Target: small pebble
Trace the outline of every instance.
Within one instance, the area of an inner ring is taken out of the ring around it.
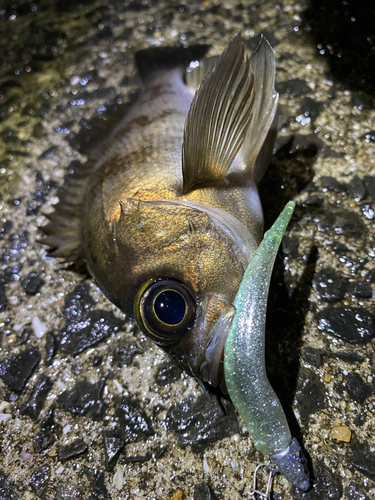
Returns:
[[[28,378],[29,378],[39,362],[41,358],[38,348],[34,347],[21,352],[20,354],[7,358],[0,362],[0,376],[12,391],[16,392],[20,392],[24,387]]]
[[[40,290],[44,283],[44,280],[39,277],[34,274],[36,273],[30,273],[28,277],[21,281],[21,285],[25,291],[27,295],[36,295]]]
[[[19,410],[21,414],[30,416],[34,420],[38,419],[39,414],[42,409],[49,392],[52,386],[51,380],[43,373],[38,379],[34,387],[29,399],[25,405]]]
[[[373,391],[371,387],[367,385],[359,375],[355,373],[350,376],[348,380],[346,385],[349,396],[363,406],[365,403],[367,398],[371,396]]]
[[[159,365],[157,375],[156,373],[155,380],[159,387],[164,387],[176,381],[181,377],[182,371],[180,367],[176,363],[170,362],[166,362]]]
[[[58,448],[58,457],[60,461],[64,461],[82,454],[87,451],[88,447],[85,441],[79,438],[77,438],[72,442],[66,445],[60,445]]]
[[[313,286],[317,293],[318,297],[324,301],[332,303],[342,300],[344,298],[347,288],[347,281],[337,273],[334,269],[330,268],[324,268],[316,274],[313,281]]]
[[[112,470],[116,462],[118,456],[125,444],[125,440],[121,439],[121,437],[114,431],[103,431],[103,440],[105,452],[105,466],[106,470]]]
[[[302,193],[309,192],[307,193],[314,192],[318,191],[318,188],[314,182],[309,182],[304,188],[301,192]]]
[[[57,150],[58,149],[57,146],[52,146],[46,150],[40,155],[38,159],[40,160],[45,159],[50,159],[54,157],[55,153]]]
[[[350,461],[353,466],[362,474],[367,478],[369,478],[375,482],[375,452],[371,451],[369,447],[364,444],[357,444],[352,454]]]
[[[312,118],[312,119],[317,117],[320,113],[322,107],[322,103],[320,102],[315,101],[315,100],[308,97],[306,97],[301,100],[300,107],[300,111],[304,116]]]
[[[353,482],[352,482],[345,488],[344,492],[346,496],[347,500],[369,500],[369,498],[363,490],[362,487],[357,484]]]
[[[225,399],[220,400],[214,399],[211,402],[204,393],[197,398],[190,397],[172,405],[168,411],[165,420],[167,428],[175,432],[178,444],[182,449],[189,445],[195,450],[200,451],[209,445],[219,440],[240,432],[237,416],[231,404]]]
[[[357,175],[352,178],[348,184],[349,190],[356,201],[360,201],[361,200],[365,197],[366,193],[365,185],[364,184],[360,178]]]
[[[50,366],[52,364],[57,348],[57,344],[56,339],[52,332],[47,332],[46,336],[45,349],[46,352],[45,361],[46,366]]]
[[[375,142],[375,130],[371,131],[369,131],[362,135],[361,138],[366,140],[366,142],[370,143]]]
[[[69,484],[66,477],[61,482],[56,485],[56,495],[54,500],[79,500],[84,498],[83,491],[83,485],[78,483],[78,484],[73,483]]]
[[[284,254],[285,255],[289,258],[292,259],[296,258],[298,255],[299,240],[295,237],[285,236],[284,237],[282,241],[282,250]]]
[[[279,82],[276,83],[276,90],[279,94],[283,95],[284,94],[288,94],[290,98],[298,97],[304,95],[308,91],[308,87],[305,80],[297,78],[291,79]]]
[[[7,409],[8,407],[9,409],[10,403],[6,401],[5,401],[0,401],[0,412],[1,412]]]
[[[357,352],[340,350],[335,353],[331,353],[332,357],[335,357],[349,363],[361,363],[363,362],[365,358],[359,354]]]
[[[356,92],[353,92],[352,95],[351,101],[351,105],[354,106],[359,107],[357,108],[361,110],[364,109],[374,109],[374,104],[372,99],[371,96],[364,92],[360,91]]]
[[[63,408],[65,410],[75,415],[86,416],[90,417],[95,420],[100,420],[103,416],[105,412],[105,405],[102,399],[103,390],[105,385],[105,379],[101,379],[96,383],[91,384],[85,380],[81,380],[76,382],[72,389],[63,392],[58,398],[58,402]]]
[[[373,208],[372,207],[371,203],[365,203],[361,206],[361,210],[365,217],[369,220],[373,220],[375,216],[375,213]]]
[[[114,356],[114,360],[122,366],[127,366],[131,364],[133,359],[135,355],[142,353],[142,349],[140,349],[136,344],[127,341],[123,341],[118,344],[115,349]]]
[[[372,289],[370,284],[366,282],[360,282],[355,285],[354,290],[354,295],[359,298],[372,298]]]
[[[298,403],[298,410],[301,416],[302,423],[307,424],[311,416],[327,407],[327,392],[326,387],[313,370],[302,368],[299,370],[295,396]]]
[[[323,362],[322,355],[323,355],[323,351],[322,350],[307,346],[307,347],[302,348],[301,353],[301,357],[308,363],[316,367],[318,367],[322,366]]]
[[[18,495],[12,487],[10,482],[9,482],[6,474],[0,469],[0,495],[1,500],[21,500]]]
[[[32,320],[32,325],[35,335],[37,338],[41,338],[46,332],[47,330],[47,326],[46,324],[41,322],[40,320],[36,315]]]
[[[215,494],[207,482],[202,482],[198,484],[197,484],[194,489],[194,495],[193,500],[216,500],[217,498]]]
[[[323,333],[333,335],[347,342],[355,344],[368,343],[375,335],[375,319],[368,311],[362,308],[336,307],[331,306],[326,308],[318,314],[318,327]]]
[[[30,477],[30,485],[35,492],[38,496],[42,494],[47,488],[50,477],[50,468],[47,466],[42,466],[35,469],[35,470]]]
[[[316,194],[307,198],[302,204],[303,207],[317,207],[321,206],[324,202],[324,198],[322,195]]]
[[[89,469],[87,468],[85,472],[96,493],[100,494],[98,495],[103,495],[104,498],[109,498],[108,492],[105,483],[105,475],[103,471],[94,469]]]
[[[182,490],[179,488],[174,492],[173,493],[171,497],[171,500],[182,500],[184,495]]]
[[[50,430],[45,430],[40,432],[40,433],[36,435],[33,441],[33,447],[36,453],[40,453],[48,448],[55,442],[55,438],[53,434]]]
[[[113,484],[118,491],[120,491],[121,490],[124,483],[124,479],[122,467],[118,467],[113,477]]]
[[[351,440],[352,431],[347,427],[342,425],[337,424],[331,429],[329,437],[338,441],[343,442],[349,443]]]
[[[346,191],[346,187],[342,184],[337,181],[334,177],[328,176],[322,176],[321,181],[323,190],[333,191],[336,192],[341,193],[345,193]]]
[[[56,426],[54,418],[54,412],[53,408],[50,408],[46,413],[43,419],[40,424],[42,429],[48,430],[52,429]]]
[[[65,302],[65,314],[66,324],[58,336],[58,342],[61,352],[75,356],[84,350],[95,345],[100,341],[117,332],[123,324],[124,321],[117,318],[111,311],[99,310],[90,310],[95,303],[90,294],[90,287],[85,283],[81,283],[76,287],[74,291],[67,295]]]
[[[314,220],[319,231],[332,235],[338,234],[340,235],[344,235],[349,238],[362,238],[366,234],[366,230],[364,224],[361,219],[360,216],[353,212],[350,212],[341,208],[336,208],[334,209],[324,210],[314,215]]]
[[[334,473],[325,465],[323,461],[313,462],[313,475],[314,479],[311,490],[305,493],[303,493],[297,490],[297,498],[301,500],[341,500],[342,498],[343,489],[339,475]]]
[[[121,438],[127,443],[139,441],[154,434],[154,431],[150,423],[148,418],[141,409],[137,402],[127,397],[123,397],[115,413],[119,420],[119,426]]]
[[[20,458],[24,461],[27,462],[32,461],[32,460],[34,457],[34,455],[24,450],[22,450],[20,454]]]

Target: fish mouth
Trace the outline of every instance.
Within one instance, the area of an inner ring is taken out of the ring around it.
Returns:
[[[223,392],[227,393],[224,375],[224,346],[236,312],[236,308],[231,304],[226,303],[226,307],[221,312],[208,337],[204,351],[205,357],[200,366],[200,377],[202,381],[215,387],[219,386]]]

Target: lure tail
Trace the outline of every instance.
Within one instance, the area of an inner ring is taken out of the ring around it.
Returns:
[[[269,455],[281,473],[301,490],[306,491],[310,485],[309,473],[305,458],[296,439],[292,439],[286,417],[282,407],[268,380],[265,363],[265,323],[268,292],[273,267],[279,246],[294,209],[294,202],[289,202],[284,209],[270,230],[266,232],[263,240],[252,258],[244,275],[234,302],[236,312],[225,345],[224,368],[226,385],[233,404],[243,418],[254,440],[256,448],[264,454]]]

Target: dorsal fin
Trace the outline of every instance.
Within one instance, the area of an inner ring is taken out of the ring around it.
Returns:
[[[244,47],[239,33],[231,42],[221,56],[213,70],[204,79],[194,97],[185,125],[184,138],[182,151],[183,187],[185,194],[200,184],[223,179],[227,173],[244,140],[251,118],[251,111],[254,100],[254,77],[250,69],[249,58],[244,59]]]
[[[95,162],[89,159],[85,164],[80,166],[76,171],[68,175],[63,186],[58,194],[59,198],[59,202],[54,207],[54,211],[46,216],[49,221],[46,225],[40,228],[47,237],[39,241],[43,244],[49,246],[49,255],[55,257],[61,257],[68,261],[73,261],[83,257],[82,248],[81,217],[82,204],[84,201],[87,189],[87,183]]]

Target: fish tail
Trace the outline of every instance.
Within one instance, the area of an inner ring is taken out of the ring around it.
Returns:
[[[198,61],[204,57],[210,46],[202,44],[204,45],[193,45],[186,47],[181,46],[177,47],[156,47],[139,51],[135,55],[135,61],[142,80],[147,80],[154,72],[165,70],[170,70],[179,66],[183,72],[186,69],[192,61]]]

